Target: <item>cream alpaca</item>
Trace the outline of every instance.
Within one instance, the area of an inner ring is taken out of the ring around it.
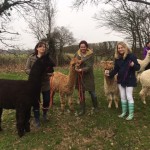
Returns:
[[[140,94],[141,100],[142,100],[144,104],[146,104],[146,100],[145,100],[147,96],[150,96],[150,69],[147,70],[141,73],[140,78],[140,82],[142,86],[142,88],[139,94]]]
[[[62,112],[64,112],[66,102],[66,98],[68,100],[68,104],[71,111],[73,111],[74,110],[73,105],[72,95],[73,95],[74,88],[76,76],[75,65],[78,61],[76,58],[73,58],[70,63],[69,74],[70,75],[66,75],[59,72],[54,72],[53,78],[52,76],[50,79],[50,86],[51,84],[50,90],[52,94],[51,97],[53,100],[53,97],[55,93],[55,92],[59,92],[60,97],[61,107]]]
[[[117,107],[118,109],[119,94],[119,90],[118,88],[116,76],[114,78],[110,78],[106,76],[105,75],[104,73],[104,91],[108,101],[109,102],[108,107],[109,108],[111,108],[113,99],[114,101],[116,109]],[[101,66],[103,69],[104,70],[112,70],[114,66],[113,63],[113,61],[101,61]]]
[[[140,65],[140,70],[136,72],[137,81],[138,81],[139,83],[141,74],[145,69],[145,68],[150,62],[150,51],[148,51],[146,56],[144,60],[137,59],[137,60]]]
[[[146,56],[144,60],[137,59],[137,60],[140,65],[140,70],[137,72],[141,72],[144,71],[146,66],[150,63],[150,51],[148,51]]]

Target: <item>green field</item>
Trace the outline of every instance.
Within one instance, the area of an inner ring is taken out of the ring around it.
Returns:
[[[88,93],[86,93],[86,113],[83,117],[78,117],[73,114],[68,113],[67,106],[64,115],[61,114],[60,109],[60,105],[58,93],[55,97],[53,109],[49,110],[49,122],[44,123],[41,116],[41,125],[40,129],[35,129],[33,122],[33,113],[31,120],[31,132],[26,134],[21,138],[18,137],[16,130],[15,111],[9,110],[5,110],[3,114],[2,120],[2,124],[3,130],[0,134],[0,150],[150,150],[150,102],[148,97],[147,100],[147,105],[144,105],[140,99],[139,94],[138,94],[141,88],[140,85],[134,90],[135,108],[135,118],[131,121],[127,121],[123,119],[118,118],[117,116],[121,111],[120,107],[116,109],[113,104],[111,109],[107,109],[107,104],[106,98],[103,91],[103,79],[102,72],[98,67],[94,71],[95,75],[96,91],[98,98],[100,109],[99,113],[94,113],[91,111],[92,105],[90,97]],[[15,79],[27,79],[27,76],[23,73],[0,73],[0,78]],[[77,91],[74,91],[74,97],[75,109],[78,111],[79,107],[76,101],[77,99]],[[67,74],[68,70],[63,68],[62,68],[60,69],[56,69]]]

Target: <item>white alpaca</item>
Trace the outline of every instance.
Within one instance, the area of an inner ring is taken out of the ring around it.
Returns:
[[[150,51],[148,51],[146,57],[145,56],[144,60],[137,59],[137,60],[140,65],[140,70],[137,72],[140,72],[144,71],[146,66],[150,63]]]
[[[148,51],[146,57],[145,56],[144,60],[137,59],[137,60],[140,65],[140,70],[136,72],[137,81],[138,81],[139,83],[141,74],[145,69],[145,68],[150,62],[150,51]]]
[[[146,70],[145,71],[141,73],[140,78],[140,82],[142,86],[142,88],[139,94],[140,94],[141,99],[145,105],[146,103],[146,102],[145,100],[146,96],[150,95],[150,69]]]

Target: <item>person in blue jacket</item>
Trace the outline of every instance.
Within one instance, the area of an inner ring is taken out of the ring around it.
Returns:
[[[121,118],[125,117],[127,114],[127,109],[129,112],[129,114],[126,120],[132,120],[134,116],[134,105],[133,92],[133,88],[137,85],[135,72],[139,70],[140,68],[140,66],[135,55],[134,55],[128,47],[124,42],[118,42],[117,45],[115,53],[115,58],[114,69],[111,71],[105,70],[105,75],[110,77],[110,78],[117,74],[117,81],[119,89],[121,100],[122,110],[122,114],[118,116]]]

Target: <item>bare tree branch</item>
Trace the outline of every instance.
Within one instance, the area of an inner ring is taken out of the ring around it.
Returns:
[[[142,0],[127,0],[129,1],[141,3],[148,5],[150,5],[150,2],[149,2]]]
[[[87,5],[89,3],[96,5],[97,5],[104,2],[106,4],[110,4],[108,3],[116,1],[120,2],[117,0],[74,0],[73,7],[77,8],[82,7],[85,5]],[[142,3],[148,5],[150,5],[150,2],[148,2],[145,0],[127,0],[133,2]]]

